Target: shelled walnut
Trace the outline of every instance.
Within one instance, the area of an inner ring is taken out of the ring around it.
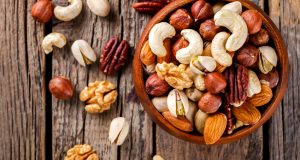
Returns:
[[[76,145],[72,148],[67,151],[67,154],[65,158],[63,159],[66,160],[99,160],[99,158],[98,156],[93,149],[92,146],[85,144],[81,145]]]
[[[111,106],[116,100],[118,94],[116,90],[116,86],[113,84],[107,81],[96,81],[92,83],[91,83],[81,91],[80,96],[80,100],[87,103],[86,107],[85,105],[85,110],[90,113],[101,113],[106,110],[109,110]]]

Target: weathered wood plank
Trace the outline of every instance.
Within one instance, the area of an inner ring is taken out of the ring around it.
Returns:
[[[0,5],[1,13],[0,17],[1,21],[0,26],[1,33],[0,34],[1,49],[0,60],[0,97],[0,125],[1,129],[0,138],[0,159],[45,159],[45,106],[45,80],[44,76],[45,70],[45,57],[41,50],[40,46],[44,30],[43,25],[33,21],[30,15],[30,9],[35,0],[21,1],[10,1],[2,1]]]
[[[300,16],[299,11],[300,3],[299,1],[285,0],[269,0],[269,11],[270,16],[279,28],[286,43],[288,51],[290,70],[289,83],[288,90],[280,107],[271,118],[269,132],[269,143],[270,159],[287,159],[292,160],[299,159],[300,155],[300,142],[299,138],[300,132],[299,124],[300,120],[299,103],[299,81],[300,73],[299,75],[300,47],[298,44],[300,43]]]
[[[226,159],[263,159],[263,132],[262,128],[258,129],[257,131],[253,133],[249,136],[236,142],[224,145],[214,146],[208,146],[195,144],[183,141],[176,138],[169,134],[159,127],[156,127],[156,153],[159,154],[166,159],[178,160],[187,159],[195,160],[198,159],[221,159],[219,160]],[[254,0],[254,2],[262,7],[263,0]]]
[[[153,152],[153,133],[152,126],[153,124],[150,118],[144,110],[137,98],[135,94],[134,87],[132,80],[132,59],[130,62],[122,73],[119,84],[120,88],[119,93],[122,94],[122,104],[123,108],[122,111],[122,115],[131,122],[131,131],[128,137],[128,143],[124,143],[121,147],[120,152],[120,159],[124,160],[135,159],[151,159]],[[131,0],[125,1],[121,0],[122,12],[121,12],[124,30],[122,34],[123,39],[128,40],[131,46],[131,57],[133,57],[135,50],[135,46],[137,43],[145,25],[147,24],[151,17],[151,16],[139,13],[135,11],[131,8],[131,4],[133,4],[136,0]]]

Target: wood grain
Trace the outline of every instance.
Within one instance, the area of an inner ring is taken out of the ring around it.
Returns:
[[[269,126],[268,132],[269,138],[268,144],[269,152],[269,159],[285,159],[294,160],[299,159],[300,155],[300,142],[299,138],[300,133],[300,129],[298,125],[300,121],[300,113],[299,107],[300,103],[299,98],[299,67],[300,56],[299,58],[300,46],[299,47],[300,39],[299,34],[300,30],[299,23],[300,18],[299,11],[299,1],[285,0],[269,0],[269,11],[270,16],[275,23],[281,31],[283,37],[286,43],[288,50],[288,54],[290,62],[290,77],[288,91],[285,96],[283,100],[280,108],[275,113],[270,121]]]
[[[34,2],[33,0],[23,1],[10,1],[2,1],[0,5],[1,12],[0,17],[1,21],[0,26],[0,46],[1,44],[0,65],[0,122],[1,131],[0,134],[0,159],[45,159],[45,110],[46,106],[45,101],[45,94],[46,88],[44,75],[45,73],[45,57],[41,50],[40,44],[43,37],[44,29],[42,25],[34,21],[28,13],[29,8]]]

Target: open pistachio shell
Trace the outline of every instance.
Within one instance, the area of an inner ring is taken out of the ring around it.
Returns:
[[[248,75],[249,79],[248,88],[247,95],[248,97],[252,97],[253,95],[261,92],[261,84],[258,77],[254,71],[250,70],[249,69],[249,73]]]
[[[214,71],[216,67],[216,63],[215,59],[209,56],[197,56],[195,57],[191,60],[190,65],[191,70],[197,74],[204,74],[204,71],[211,72],[213,72]]]
[[[184,116],[186,116],[189,110],[189,102],[187,97],[184,92],[181,91],[176,89],[173,89],[173,90],[169,92],[167,99],[167,103],[169,111],[170,112],[172,116],[177,117],[177,115]]]
[[[109,140],[113,143],[117,145],[122,145],[125,140],[126,136],[127,137],[129,130],[129,124],[124,117],[118,117],[114,119],[113,119],[110,125],[109,134]]]
[[[276,52],[272,47],[268,46],[261,46],[263,47],[259,47],[259,68],[262,73],[266,74],[270,72],[273,68],[277,66],[277,61],[278,61]]]

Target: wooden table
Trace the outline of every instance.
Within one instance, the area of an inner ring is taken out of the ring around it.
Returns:
[[[98,17],[91,13],[85,3],[82,14],[73,21],[61,23],[55,20],[45,25],[33,21],[30,13],[34,0],[5,0],[0,3],[1,14],[0,33],[1,50],[0,59],[0,129],[0,159],[63,159],[68,149],[74,145],[83,143],[91,144],[103,160],[112,159],[151,159],[154,154],[161,154],[166,160],[201,159],[248,159],[252,160],[263,159],[285,159],[289,160],[300,159],[300,111],[299,106],[300,86],[299,81],[300,53],[300,14],[299,10],[300,0],[256,0],[255,2],[259,5],[268,13],[280,30],[288,48],[290,64],[290,73],[289,88],[281,105],[270,120],[262,127],[248,137],[230,144],[217,146],[207,146],[194,144],[182,141],[170,135],[154,124],[144,111],[135,95],[131,74],[132,61],[116,76],[105,76],[99,70],[98,62],[86,68],[80,66],[71,54],[70,47],[74,40],[83,39],[92,45],[99,57],[104,44],[113,36],[118,35],[129,42],[132,47],[131,54],[133,56],[135,46],[144,27],[151,17],[134,11],[131,7],[135,0],[109,0],[112,7],[110,15],[105,18]],[[118,84],[118,102],[113,105],[111,110],[99,115],[88,114],[84,111],[83,104],[78,98],[79,93],[88,83],[97,80],[108,80]],[[49,80],[56,75],[63,75],[69,77],[73,82],[76,92],[73,99],[69,101],[62,101],[52,97],[47,88]],[[119,116],[123,116],[131,123],[131,129],[126,141],[121,147],[112,146],[108,140],[108,131],[111,120]],[[65,34],[68,40],[67,46],[62,49],[55,49],[52,54],[46,55],[42,52],[41,43],[44,36],[52,31],[56,31]],[[62,5],[66,4],[66,0],[53,0],[53,3]]]

